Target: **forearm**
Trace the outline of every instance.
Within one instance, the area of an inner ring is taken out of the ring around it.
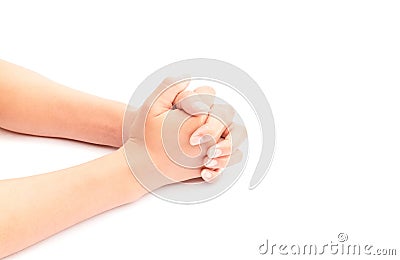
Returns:
[[[123,151],[118,150],[108,155],[93,161],[71,168],[51,173],[24,178],[0,181],[0,258],[20,250],[75,224],[105,211],[136,200],[146,194],[146,190],[138,183],[132,174],[126,162]]]
[[[125,105],[121,103],[101,98],[68,88],[52,81],[36,73],[13,64],[0,60],[0,127],[13,131],[34,135],[65,138],[105,145],[117,147],[122,146],[122,122],[125,109]]]

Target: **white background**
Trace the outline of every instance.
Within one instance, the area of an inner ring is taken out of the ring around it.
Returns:
[[[253,192],[247,189],[252,172],[247,172],[229,192],[208,203],[191,206],[176,205],[148,196],[136,203],[116,209],[73,227],[9,258],[14,259],[267,259],[258,254],[258,246],[267,239],[276,243],[324,244],[336,240],[340,232],[348,233],[351,243],[370,244],[383,248],[400,248],[398,199],[399,195],[400,113],[400,4],[395,1],[171,1],[92,1],[0,1],[0,58],[25,66],[65,85],[104,97],[127,102],[135,87],[148,75],[164,65],[183,59],[200,57],[220,59],[236,65],[252,76],[263,89],[273,110],[276,123],[277,143],[273,164],[265,180]],[[0,178],[24,176],[55,170],[81,163],[108,153],[110,149],[70,141],[28,137],[0,131]]]

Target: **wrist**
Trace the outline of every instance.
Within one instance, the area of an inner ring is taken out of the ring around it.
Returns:
[[[104,115],[104,127],[102,132],[104,144],[117,148],[121,147],[123,143],[122,132],[125,109],[126,105],[122,103],[114,101],[106,100],[110,104],[106,105],[107,109],[105,109],[106,113]]]
[[[126,160],[123,148],[121,148],[113,152],[110,156],[110,160],[108,163],[113,164],[115,168],[111,171],[107,173],[109,177],[107,177],[109,184],[113,186],[112,190],[119,194],[117,196],[119,199],[118,204],[125,204],[130,203],[135,201],[149,192],[149,191],[142,186],[137,180],[133,174]]]
[[[156,165],[154,158],[150,157],[149,151],[147,149],[145,144],[129,139],[119,150],[124,157],[126,161],[125,162],[137,184],[142,185],[140,186],[148,192],[153,191],[167,185],[177,182],[169,178],[164,173],[169,171],[163,167],[163,169],[158,168],[162,165]],[[170,171],[174,171],[172,168]]]

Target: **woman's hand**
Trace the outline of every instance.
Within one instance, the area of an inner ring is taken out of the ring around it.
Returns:
[[[124,146],[125,151],[128,162],[135,176],[147,189],[152,190],[171,183],[189,180],[201,177],[208,182],[213,180],[230,164],[235,163],[241,160],[241,153],[236,151],[237,147],[245,138],[245,128],[232,125],[232,120],[234,116],[234,110],[227,105],[213,105],[215,91],[209,87],[201,87],[193,91],[184,91],[188,85],[188,81],[182,81],[176,84],[174,79],[166,78],[156,90],[144,103],[142,107],[137,110],[135,120],[131,126],[129,139]]]

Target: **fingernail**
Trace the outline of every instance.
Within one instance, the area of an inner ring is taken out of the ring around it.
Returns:
[[[210,174],[207,170],[203,170],[202,172],[201,170],[201,178],[203,178],[203,180],[207,181],[210,177],[209,178]]]
[[[199,101],[197,101],[193,103],[192,106],[193,108],[197,110],[197,112],[208,112],[210,110],[209,106],[208,106],[205,104]]]
[[[208,143],[209,142],[213,140],[213,138],[209,135],[205,135],[203,136],[202,136],[200,140],[200,144]]]
[[[202,137],[198,135],[195,135],[191,137],[190,140],[190,144],[194,146],[195,145],[199,145],[202,138]]]
[[[207,154],[209,158],[216,158],[222,155],[222,150],[218,149],[215,146],[209,149]]]
[[[213,167],[217,165],[219,163],[217,161],[213,159],[214,160],[209,161],[206,165],[206,167]]]
[[[206,170],[204,170],[201,175],[202,175],[202,177],[203,179],[208,181],[209,180],[212,178],[212,173],[210,171]]]

